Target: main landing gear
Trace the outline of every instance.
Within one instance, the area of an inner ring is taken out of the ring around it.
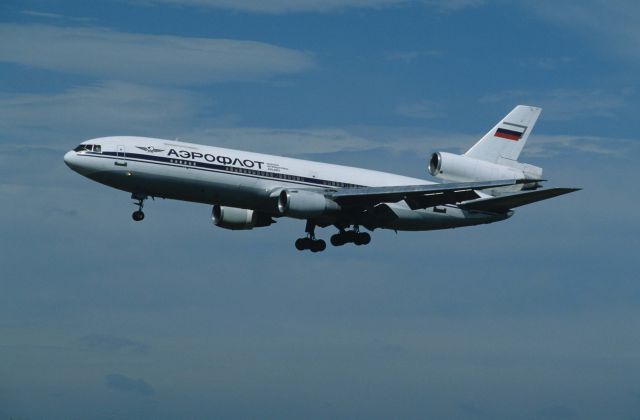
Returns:
[[[345,231],[344,229],[340,229],[340,232],[331,236],[330,241],[333,246],[341,246],[347,243],[353,243],[358,246],[362,245],[366,245],[370,243],[371,237],[369,233],[363,232],[359,232],[359,227],[355,225],[353,230]]]
[[[304,250],[309,250],[314,253],[324,251],[326,248],[326,242],[323,240],[315,238],[315,223],[308,219],[305,230],[307,237],[300,238],[295,241],[295,248],[301,251]]]
[[[358,246],[370,244],[371,239],[370,233],[360,232],[358,225],[354,225],[353,230],[345,230],[344,227],[339,226],[340,232],[331,236],[330,242],[334,246],[341,246],[351,242]],[[326,242],[323,240],[315,238],[315,230],[316,224],[312,221],[308,219],[305,230],[307,237],[300,238],[295,241],[295,247],[299,250],[309,250],[315,253],[316,252],[324,251],[326,248]]]
[[[132,199],[137,201],[134,204],[138,206],[138,210],[132,213],[132,217],[134,221],[141,221],[143,220],[145,216],[143,211],[142,210],[144,204],[144,200],[148,198],[146,195],[139,194],[133,193],[131,196]]]

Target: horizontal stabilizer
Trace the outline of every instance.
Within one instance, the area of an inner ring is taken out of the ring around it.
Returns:
[[[529,204],[558,196],[580,190],[579,188],[551,188],[534,191],[524,192],[504,196],[480,199],[463,203],[458,205],[461,208],[468,210],[474,210],[501,213],[517,207]]]

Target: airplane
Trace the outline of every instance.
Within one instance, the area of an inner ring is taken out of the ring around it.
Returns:
[[[64,162],[74,171],[92,180],[130,193],[137,207],[131,216],[136,222],[144,219],[143,206],[146,199],[155,197],[202,203],[212,205],[212,221],[217,227],[233,230],[245,230],[269,226],[282,216],[306,221],[305,235],[294,242],[297,250],[324,251],[327,243],[315,237],[315,227],[335,226],[339,231],[330,238],[331,245],[340,246],[347,244],[366,245],[372,240],[370,234],[360,230],[391,229],[397,231],[425,231],[492,223],[510,218],[517,207],[573,192],[580,188],[542,188],[542,168],[519,162],[518,158],[542,110],[537,107],[518,105],[468,150],[462,155],[445,152],[433,152],[428,162],[428,171],[432,176],[448,182],[440,183],[388,173],[352,167],[214,147],[172,140],[127,136],[103,137],[85,141],[64,155]]]

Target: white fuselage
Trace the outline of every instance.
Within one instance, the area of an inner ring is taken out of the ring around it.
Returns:
[[[88,145],[98,145],[100,149],[70,151],[65,156],[65,162],[75,171],[100,183],[139,195],[144,195],[254,210],[275,215],[274,194],[283,189],[338,190],[344,188],[434,184],[430,181],[371,170],[221,148],[183,142],[140,137],[124,136],[97,138],[82,143]],[[383,204],[392,216],[382,225],[376,227],[404,230],[429,230],[472,225],[502,220],[509,216],[467,211],[451,205],[428,209],[412,210],[402,201],[398,203]],[[333,220],[326,220],[324,225],[332,224]]]

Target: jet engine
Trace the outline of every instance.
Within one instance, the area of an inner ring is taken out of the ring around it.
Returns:
[[[340,206],[332,200],[328,199],[321,193],[311,191],[299,190],[290,190],[284,189],[278,194],[277,211],[279,215],[302,219],[306,219],[321,216],[330,213],[340,211]]]
[[[212,211],[212,220],[215,225],[224,229],[237,230],[249,230],[255,227],[263,227],[271,225],[274,221],[269,215],[252,210],[214,205]]]
[[[504,164],[499,164],[481,160],[462,155],[458,155],[445,152],[437,152],[432,154],[428,167],[428,171],[432,176],[451,181],[458,182],[468,182],[492,180],[527,179],[537,180],[541,178],[542,174],[542,168],[531,165],[513,161]],[[531,185],[525,183],[525,189],[528,187],[535,187],[536,183],[532,181]]]

